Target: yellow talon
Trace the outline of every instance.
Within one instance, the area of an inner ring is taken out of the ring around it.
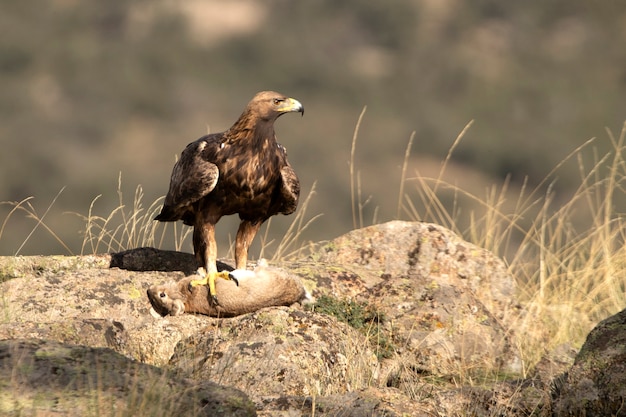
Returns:
[[[213,300],[216,304],[218,303],[215,285],[215,280],[218,278],[229,280],[233,280],[238,286],[238,283],[236,279],[230,275],[229,271],[221,271],[219,272],[211,272],[207,274],[203,274],[203,276],[201,279],[191,280],[189,283],[189,290],[196,286],[208,284],[210,293]],[[200,269],[198,272],[201,273]]]

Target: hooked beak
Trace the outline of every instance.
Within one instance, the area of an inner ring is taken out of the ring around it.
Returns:
[[[278,110],[282,113],[293,112],[300,112],[303,117],[304,112],[304,108],[302,104],[297,100],[292,98],[288,98],[286,99],[285,99],[281,106]]]

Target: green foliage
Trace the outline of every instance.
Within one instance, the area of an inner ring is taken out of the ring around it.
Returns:
[[[381,328],[381,324],[384,320],[384,315],[370,304],[363,302],[358,302],[353,300],[339,299],[326,295],[321,295],[311,307],[316,312],[332,316],[354,328],[364,334],[376,349],[376,353],[379,358],[388,358],[392,356],[395,350],[393,344]]]
[[[367,303],[362,303],[351,300],[342,300],[326,295],[322,295],[317,300],[313,307],[315,311],[336,317],[340,321],[347,323],[352,327],[359,330],[369,327],[369,323],[378,322],[382,319],[374,309]]]

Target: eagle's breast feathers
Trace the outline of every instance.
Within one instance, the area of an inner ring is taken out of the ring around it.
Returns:
[[[279,213],[290,214],[294,212],[298,203],[300,188],[298,179],[294,171],[288,163],[286,149],[276,141],[273,125],[273,120],[269,121],[259,117],[248,109],[230,129],[221,133],[206,135],[188,145],[183,151],[172,172],[170,186],[162,212],[156,219],[163,221],[173,221],[181,219],[187,224],[192,225],[197,214],[209,213],[218,220],[220,216],[238,213],[243,220],[264,221],[271,216]]]

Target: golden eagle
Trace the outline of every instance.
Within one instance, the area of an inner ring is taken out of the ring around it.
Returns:
[[[218,272],[216,264],[217,252],[215,237],[215,225],[223,215],[239,214],[241,221],[236,235],[235,252],[236,269],[246,269],[249,245],[263,222],[277,213],[290,214],[296,210],[300,189],[299,181],[288,161],[285,148],[277,142],[274,127],[275,120],[283,114],[290,112],[304,113],[304,108],[299,101],[271,91],[264,91],[256,94],[248,104],[238,120],[225,132],[206,135],[187,145],[173,169],[168,193],[161,211],[155,219],[164,222],[182,220],[184,224],[193,226],[193,244],[195,256],[200,266],[197,272],[205,278],[192,281],[191,285],[208,285],[213,300],[216,304],[215,279],[219,277],[229,279],[228,273]]]

